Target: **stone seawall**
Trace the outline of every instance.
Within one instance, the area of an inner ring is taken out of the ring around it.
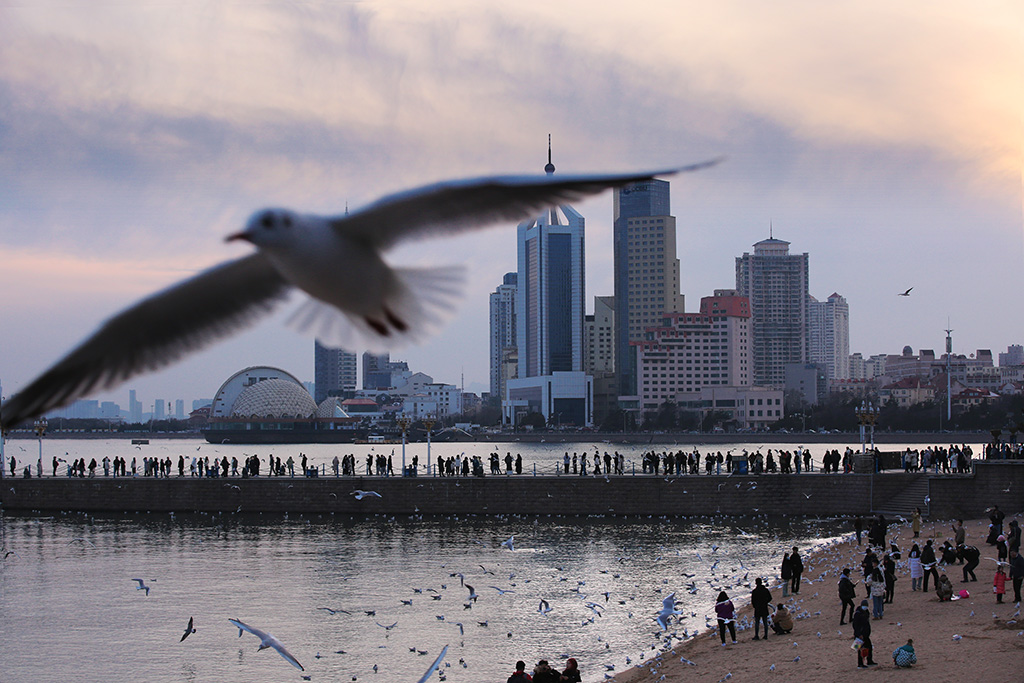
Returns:
[[[0,506],[7,511],[162,512],[239,512],[371,514],[411,514],[710,515],[791,514],[821,516],[870,514],[874,510],[883,510],[923,476],[898,473],[825,475],[816,473],[797,475],[727,476],[695,476],[577,477],[489,476],[485,478],[282,478],[83,478],[4,479],[0,488]],[[1021,509],[1024,490],[1024,463],[978,463],[975,475],[930,477],[931,517],[979,517],[989,505],[998,504],[1009,514]],[[373,490],[382,495],[356,500],[354,490]]]

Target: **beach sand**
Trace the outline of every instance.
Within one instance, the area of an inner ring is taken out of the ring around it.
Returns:
[[[937,683],[943,681],[1024,681],[1024,616],[1011,616],[1017,611],[1009,579],[1003,604],[997,604],[992,585],[996,563],[984,558],[996,556],[995,548],[986,544],[988,520],[966,521],[967,543],[980,549],[983,560],[975,571],[979,581],[962,585],[962,566],[949,566],[947,574],[956,592],[967,587],[970,598],[940,604],[930,583],[928,592],[912,592],[906,556],[914,540],[909,524],[890,525],[887,540],[894,538],[902,552],[898,567],[893,604],[885,604],[884,619],[871,621],[875,666],[858,670],[855,651],[851,649],[853,634],[851,623],[839,626],[838,574],[845,565],[851,567],[851,578],[857,583],[855,605],[859,605],[865,593],[860,565],[866,546],[866,531],[862,547],[853,540],[832,546],[812,556],[804,556],[805,569],[800,594],[783,599],[777,578],[770,582],[774,603],[784,602],[795,613],[810,613],[806,618],[794,620],[793,633],[753,642],[753,628],[737,633],[737,644],[721,647],[717,629],[702,634],[614,677],[615,683],[636,683],[654,681],[829,681],[892,680]],[[947,520],[923,523],[919,541],[921,548],[929,537],[937,549],[947,537],[952,544],[951,522]],[[892,662],[891,652],[906,643],[912,637],[919,662],[911,668],[897,669]],[[728,592],[736,607],[739,620],[746,614],[752,620],[748,588]],[[682,656],[696,665],[680,662]]]

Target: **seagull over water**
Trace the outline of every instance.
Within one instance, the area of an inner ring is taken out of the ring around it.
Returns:
[[[298,289],[310,297],[292,316],[290,324],[316,336],[324,345],[384,352],[424,340],[450,315],[461,288],[461,267],[395,268],[384,261],[384,251],[413,239],[462,233],[505,221],[520,221],[543,209],[663,175],[700,170],[718,163],[714,160],[665,171],[585,175],[555,175],[533,176],[499,176],[447,181],[389,195],[352,214],[322,216],[275,208],[255,212],[243,229],[226,238],[252,243],[256,252],[209,269],[138,302],[105,322],[95,333],[1,406],[0,425],[6,429],[99,390],[109,390],[138,374],[160,369],[219,339],[240,331],[274,309],[292,290]]]
[[[356,490],[351,493],[358,500],[362,500],[367,497],[383,497],[378,492],[372,491],[368,491]]]
[[[196,629],[194,627],[194,618],[190,617],[189,621],[185,630],[179,642],[183,642],[189,635],[196,632]]]
[[[283,658],[294,666],[304,671],[304,668],[293,655],[287,651],[281,643],[273,636],[259,629],[250,626],[236,619],[229,619],[229,621],[239,629],[239,637],[243,636],[243,632],[248,632],[254,635],[260,639],[260,643],[258,651],[268,648],[275,649]]]
[[[139,578],[133,578],[132,580],[138,583],[136,589],[145,591],[147,597],[151,588],[145,584],[143,579]]]

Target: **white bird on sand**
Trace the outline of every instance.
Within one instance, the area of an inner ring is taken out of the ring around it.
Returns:
[[[418,681],[417,683],[425,683],[429,679],[431,675],[438,667],[445,656],[449,645],[446,645],[424,674]]]
[[[350,493],[358,500],[362,500],[367,497],[375,497],[382,498],[381,494],[375,491],[370,491],[356,490]]]
[[[320,216],[279,209],[265,209],[254,214],[243,229],[226,239],[247,241],[257,248],[256,253],[223,263],[138,302],[107,321],[96,332],[3,405],[1,426],[5,429],[94,392],[111,389],[137,374],[162,368],[220,338],[239,331],[273,309],[293,288],[301,290],[310,297],[289,322],[330,346],[385,351],[423,340],[448,316],[461,287],[461,268],[441,267],[425,269],[393,268],[383,260],[383,252],[406,240],[464,232],[502,221],[516,222],[546,208],[656,177],[714,166],[717,160],[665,171],[591,175],[502,176],[450,181],[389,195],[350,215]]]
[[[283,658],[294,666],[304,671],[304,668],[292,654],[288,652],[280,642],[273,636],[259,629],[250,626],[236,619],[227,619],[239,629],[239,638],[245,632],[249,632],[260,639],[260,643],[258,651],[268,648],[275,649]]]
[[[138,583],[136,589],[145,591],[147,597],[151,588],[145,584],[143,579],[139,578],[133,578],[132,580]]]

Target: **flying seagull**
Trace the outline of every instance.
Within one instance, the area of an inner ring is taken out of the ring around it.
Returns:
[[[384,261],[382,253],[406,240],[472,231],[497,222],[521,220],[545,208],[659,176],[699,170],[719,163],[714,160],[665,171],[587,175],[501,176],[449,181],[388,195],[355,213],[335,216],[304,215],[287,209],[264,209],[252,215],[244,229],[226,238],[254,244],[256,252],[211,268],[140,301],[108,320],[90,337],[1,406],[0,425],[6,429],[96,391],[109,390],[139,373],[160,369],[197,350],[246,327],[275,307],[294,288],[311,297],[292,315],[291,324],[315,335],[324,345],[384,351],[421,341],[440,325],[460,292],[461,269],[445,267],[427,269],[393,268]]]
[[[133,578],[132,580],[138,583],[136,589],[145,591],[147,597],[151,588],[145,584],[143,579],[139,578]]]
[[[193,617],[190,617],[188,624],[179,642],[183,642],[189,635],[196,632],[196,629],[194,627],[194,622]]]
[[[245,632],[249,632],[260,639],[260,643],[258,651],[268,648],[274,648],[283,658],[294,666],[304,671],[304,668],[293,655],[287,651],[281,643],[273,636],[259,629],[250,626],[236,619],[229,619],[229,621],[239,629],[239,638]]]
[[[898,294],[900,296],[910,296],[910,294],[911,290],[915,287],[912,287],[907,289],[907,290],[903,292]]]
[[[362,500],[367,497],[382,497],[380,493],[373,491],[369,491],[355,490],[350,493],[358,500]]]

